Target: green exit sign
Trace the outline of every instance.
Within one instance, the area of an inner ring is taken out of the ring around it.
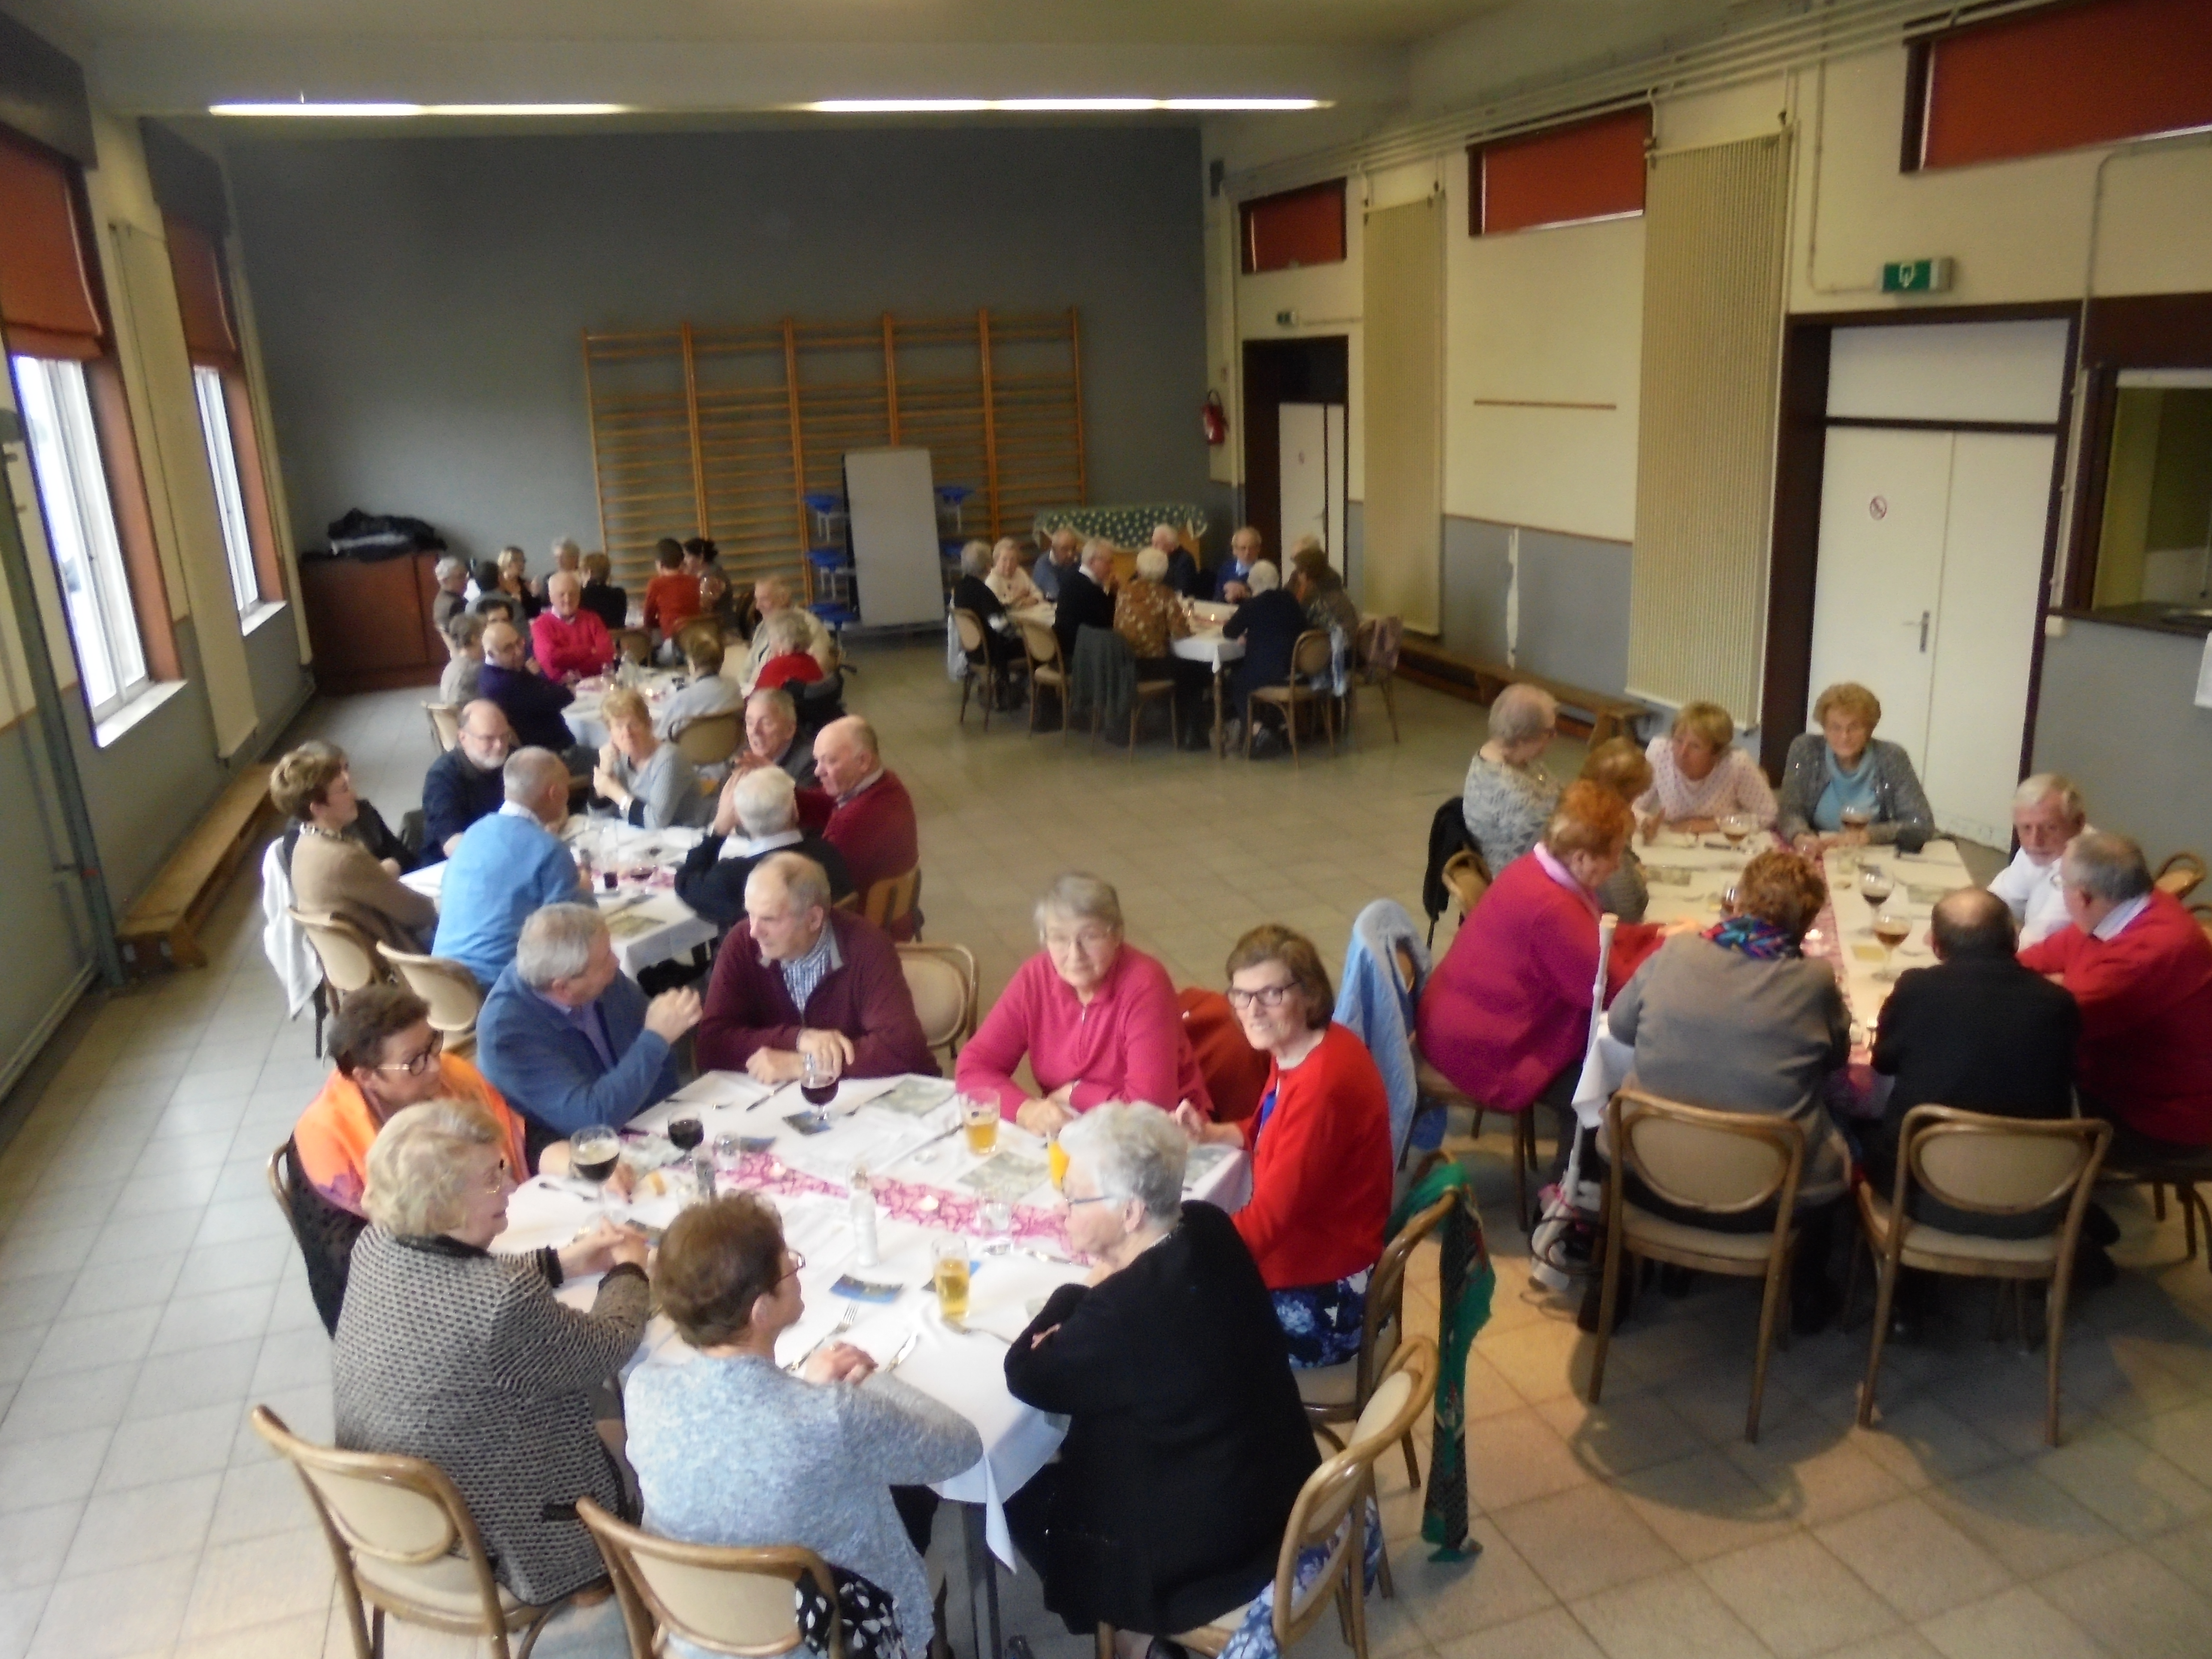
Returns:
[[[1937,293],[1948,291],[1951,285],[1953,261],[1948,258],[1932,258],[1889,263],[1883,265],[1881,287],[1884,293]]]

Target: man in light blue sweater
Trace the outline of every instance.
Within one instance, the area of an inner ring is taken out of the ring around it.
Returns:
[[[583,877],[565,846],[552,833],[568,817],[569,776],[564,761],[546,749],[526,746],[507,757],[501,774],[505,801],[498,811],[470,825],[449,861],[440,894],[440,915],[432,954],[464,963],[483,988],[489,989],[514,959],[523,922],[543,905],[576,898],[585,890]]]

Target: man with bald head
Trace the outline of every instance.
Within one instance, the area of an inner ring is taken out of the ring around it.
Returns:
[[[800,792],[801,818],[841,853],[865,907],[872,886],[919,868],[918,823],[912,799],[897,776],[884,767],[874,728],[861,716],[849,716],[830,722],[817,735],[813,748],[819,788]],[[918,936],[922,915],[917,908],[886,923],[894,939],[909,940]]]
[[[563,568],[552,574],[546,582],[548,605],[530,624],[535,655],[545,676],[568,684],[605,672],[612,664],[615,649],[605,625],[595,613],[582,607],[582,578],[574,571]]]
[[[466,704],[462,711],[457,746],[440,757],[429,768],[422,789],[425,823],[423,844],[427,858],[451,857],[465,832],[473,823],[498,811],[503,800],[502,769],[507,756],[515,745],[513,727],[497,704],[482,697]]]
[[[431,953],[463,963],[485,990],[489,990],[513,959],[525,920],[545,905],[588,896],[585,878],[556,832],[568,819],[569,775],[562,757],[544,749],[523,747],[508,755],[502,769],[502,805],[466,830],[452,855],[440,891],[438,927]]]
[[[501,621],[488,625],[483,636],[484,659],[477,684],[482,696],[497,705],[507,718],[518,743],[565,754],[577,744],[561,712],[574,700],[572,690],[544,677],[526,654],[522,633],[510,622]]]
[[[1936,964],[1903,971],[1881,1012],[1873,1058],[1875,1070],[1894,1079],[1881,1124],[1869,1141],[1867,1164],[1882,1194],[1890,1190],[1904,1115],[1914,1107],[1929,1103],[2008,1117],[2045,1119],[2069,1115],[2080,1016],[2071,996],[2017,960],[2014,918],[2002,897],[1970,886],[1947,893],[1934,908],[1929,933]],[[1919,1218],[1950,1230],[2007,1236],[1995,1230],[2019,1218],[1993,1220],[1948,1212],[1942,1220],[1925,1213]],[[2048,1222],[2013,1236],[2048,1231]]]

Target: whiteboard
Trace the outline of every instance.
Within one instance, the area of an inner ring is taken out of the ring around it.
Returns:
[[[902,447],[847,451],[844,459],[848,520],[861,625],[872,629],[942,624],[945,614],[931,457],[927,448]]]

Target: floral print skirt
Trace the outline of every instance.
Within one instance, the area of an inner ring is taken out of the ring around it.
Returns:
[[[1340,1364],[1357,1357],[1362,1336],[1369,1272],[1364,1270],[1344,1279],[1322,1285],[1280,1289],[1271,1292],[1276,1316],[1285,1334],[1293,1368],[1320,1368]]]

